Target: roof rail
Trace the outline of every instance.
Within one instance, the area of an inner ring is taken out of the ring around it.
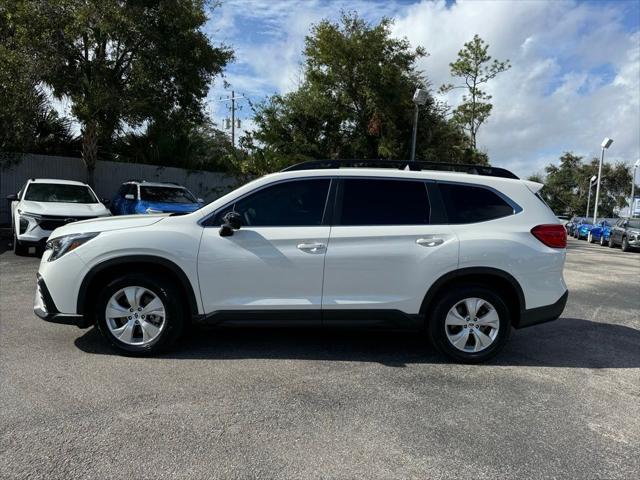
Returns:
[[[503,168],[471,164],[443,163],[437,162],[385,160],[313,160],[290,166],[282,170],[283,172],[316,169],[351,168],[389,168],[402,170],[421,171],[425,170],[448,171],[487,176],[515,179],[520,179],[515,174],[510,171]]]

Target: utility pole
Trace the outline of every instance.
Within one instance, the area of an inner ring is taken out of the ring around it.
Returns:
[[[232,117],[231,122],[231,129],[232,145],[235,149],[235,96],[234,91],[232,91],[231,96],[231,113]]]
[[[231,113],[231,121],[229,126],[229,118],[225,119],[226,128],[231,128],[231,133],[232,145],[235,149],[235,129],[240,127],[240,120],[236,121],[235,115],[236,109],[241,110],[242,106],[236,108],[236,101],[245,97],[244,95],[236,96],[233,90],[230,97],[222,98],[221,96],[219,100],[221,102],[231,102],[229,109]]]
[[[607,137],[603,141],[601,145],[602,150],[599,165],[597,182],[595,202],[594,208],[593,219],[593,224],[596,224],[597,220],[597,215],[599,199],[600,187],[602,175],[602,165],[603,165],[605,149],[609,148],[613,142],[613,140]]]

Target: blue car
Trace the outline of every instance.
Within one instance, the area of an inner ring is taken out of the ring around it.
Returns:
[[[589,231],[594,227],[592,220],[585,218],[580,218],[575,224],[573,231],[574,238],[579,239],[587,239]]]
[[[128,181],[122,185],[111,202],[111,212],[115,215],[166,213],[186,214],[197,210],[203,206],[203,200],[195,197],[190,191],[180,185],[169,183],[157,183],[142,181]]]
[[[608,244],[612,227],[618,219],[612,218],[606,218],[597,224],[589,231],[587,239],[589,243],[594,243],[598,242],[602,247]]]

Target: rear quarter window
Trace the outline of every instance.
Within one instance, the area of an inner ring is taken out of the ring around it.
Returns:
[[[479,186],[460,184],[438,183],[448,217],[449,224],[462,224],[483,222],[515,214],[514,207],[499,195],[490,189]]]

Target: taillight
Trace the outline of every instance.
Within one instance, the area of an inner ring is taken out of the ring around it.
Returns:
[[[567,242],[567,234],[565,228],[559,224],[545,224],[534,227],[530,232],[540,241],[547,246],[553,248],[566,248]]]

